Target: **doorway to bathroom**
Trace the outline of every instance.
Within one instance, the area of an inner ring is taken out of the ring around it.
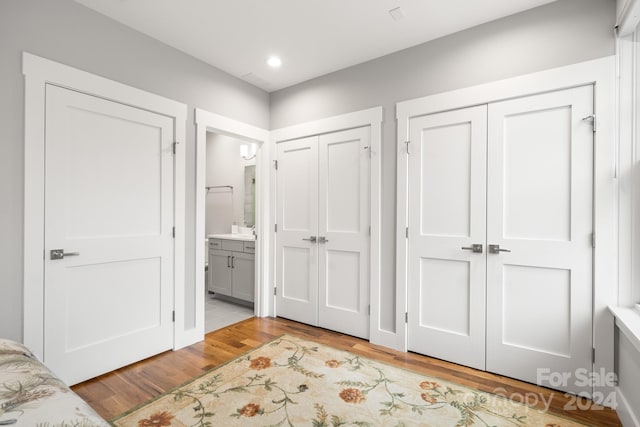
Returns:
[[[195,112],[196,134],[196,154],[195,200],[196,212],[193,247],[195,267],[193,318],[187,319],[192,322],[194,338],[203,339],[205,333],[253,316],[271,316],[272,296],[266,289],[270,276],[268,259],[270,213],[268,208],[270,175],[268,142],[269,131],[226,117],[196,108]]]
[[[253,316],[255,295],[255,248],[256,234],[255,230],[256,196],[256,160],[257,144],[219,133],[207,132],[206,136],[205,211],[205,334]]]

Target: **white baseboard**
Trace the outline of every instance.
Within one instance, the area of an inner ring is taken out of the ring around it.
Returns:
[[[638,419],[639,414],[635,414],[632,408],[629,403],[624,396],[619,387],[616,387],[617,409],[616,407],[617,414],[623,426],[624,427],[640,427],[640,423]]]

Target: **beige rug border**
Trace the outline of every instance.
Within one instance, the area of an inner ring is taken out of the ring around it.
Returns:
[[[216,366],[206,371],[201,374],[186,381],[177,386],[163,392],[157,396],[134,407],[107,421],[115,427],[115,422],[122,418],[127,416],[134,412],[191,383],[196,381],[214,371],[220,369],[234,361],[250,353],[258,350],[284,337],[289,337],[304,341],[345,353],[353,354],[368,361],[376,363],[413,374],[436,379],[444,382],[453,384],[475,392],[487,394],[495,397],[501,400],[512,402],[537,412],[554,416],[567,421],[583,425],[586,427],[594,427],[594,424],[587,424],[583,421],[573,420],[554,412],[542,410],[508,398],[498,394],[467,386],[454,381],[448,380],[435,375],[418,373],[414,370],[403,367],[392,365],[366,356],[362,356],[355,353],[337,348],[289,333],[285,333],[240,354],[231,359]]]

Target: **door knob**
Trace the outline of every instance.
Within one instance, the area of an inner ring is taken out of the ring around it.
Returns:
[[[301,240],[310,241],[311,243],[315,243],[317,238],[315,237],[317,236],[311,236],[308,238],[304,238]]]
[[[474,253],[483,253],[483,245],[481,244],[473,244],[469,247],[463,247],[460,249],[465,250],[470,250]]]
[[[50,251],[50,258],[51,260],[55,260],[64,259],[65,257],[72,256],[78,256],[81,254],[78,252],[69,252],[65,253],[63,249],[55,249]]]
[[[319,236],[318,241],[320,243],[327,243],[328,241],[329,240],[325,238],[327,237],[321,236]]]
[[[508,249],[504,249],[500,248],[500,245],[494,245],[496,244],[492,245],[488,245],[488,252],[492,254],[498,254],[501,252],[510,252],[512,251]]]

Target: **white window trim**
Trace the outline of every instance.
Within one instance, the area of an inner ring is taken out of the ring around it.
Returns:
[[[610,306],[610,310],[615,317],[615,325],[640,354],[640,267],[636,261],[640,254],[640,186],[636,183],[640,176],[640,171],[637,170],[640,165],[640,131],[639,127],[640,111],[640,26],[617,39],[617,69],[618,143],[619,149],[618,156],[620,180],[619,189],[619,240],[618,255],[619,259],[618,294],[617,304]],[[617,389],[619,405],[618,414],[625,424],[637,425],[634,412],[620,389]]]
[[[614,319],[607,307],[616,303],[617,290],[617,258],[618,240],[617,225],[618,213],[617,209],[618,197],[615,129],[615,56],[603,58],[508,79],[403,102],[397,103],[398,134],[397,139],[398,153],[404,152],[404,141],[408,141],[409,121],[412,117],[493,102],[506,99],[590,84],[594,85],[594,105],[598,131],[595,135],[594,172],[594,230],[597,242],[594,249],[593,340],[595,351],[594,371],[614,372]],[[407,308],[407,244],[404,231],[407,226],[407,157],[399,153],[397,168],[397,257],[396,272],[398,349],[407,350],[405,314]],[[603,387],[599,389],[605,396],[614,391],[612,386],[608,390]]]
[[[202,340],[204,336],[205,321],[204,316],[205,281],[204,274],[205,259],[206,255],[202,239],[205,235],[206,188],[206,148],[207,132],[219,133],[233,138],[256,143],[258,147],[256,154],[256,233],[258,237],[255,256],[256,264],[254,312],[259,318],[273,314],[270,308],[268,286],[270,273],[269,268],[269,263],[264,262],[269,253],[269,241],[270,237],[269,228],[270,221],[268,205],[269,199],[269,174],[270,155],[268,147],[269,131],[226,117],[196,108],[195,113],[196,135],[196,156],[195,209],[196,213],[195,230],[195,267],[196,271],[195,296],[195,328],[192,332],[194,342]]]
[[[174,196],[175,239],[174,244],[174,306],[176,317],[173,340],[174,350],[184,346],[184,327],[185,227],[185,173],[186,105],[160,96],[46,59],[23,52],[23,73],[25,77],[25,156],[24,221],[24,250],[23,273],[24,277],[23,310],[23,340],[38,357],[43,358],[44,352],[44,222],[45,110],[45,85],[51,84],[143,109],[173,118],[175,126],[176,150],[174,176],[175,191]]]
[[[283,141],[368,126],[371,130],[370,209],[371,232],[370,243],[370,318],[369,339],[372,343],[394,348],[395,333],[384,330],[380,324],[382,307],[381,300],[380,262],[381,252],[380,242],[381,224],[381,192],[382,188],[381,177],[381,129],[383,117],[383,107],[375,107],[370,109],[353,112],[282,128],[271,131],[271,158],[275,160],[276,144]],[[276,218],[275,170],[271,167],[271,212],[272,218]],[[275,266],[275,245],[274,220],[271,224],[271,242],[269,262],[271,266]],[[270,303],[273,308],[274,299],[271,291],[270,296]],[[274,273],[269,283],[275,283]]]

